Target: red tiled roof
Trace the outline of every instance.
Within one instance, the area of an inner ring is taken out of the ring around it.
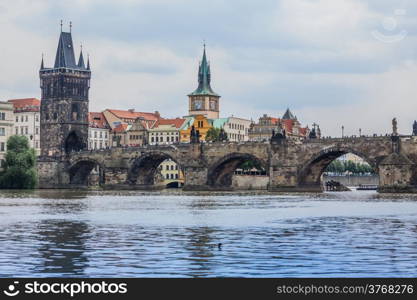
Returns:
[[[105,117],[103,113],[99,112],[90,112],[89,115],[89,125],[90,127],[107,129],[109,126]]]
[[[7,101],[11,103],[12,103],[15,111],[39,111],[40,107],[40,100],[36,98],[24,98],[20,99],[11,99]]]
[[[149,120],[156,121],[160,118],[159,114],[155,113],[141,112],[136,112],[127,110],[119,110],[110,109],[106,110],[114,114],[116,117],[124,119],[136,119],[140,117],[142,117],[146,120]]]
[[[299,130],[301,135],[302,135],[306,136],[307,134],[307,128],[300,128],[300,130]]]
[[[276,118],[270,117],[271,122],[273,125],[277,125],[280,119],[278,118]]]
[[[293,120],[289,119],[282,119],[280,120],[283,125],[284,129],[289,133],[292,133],[293,131]]]
[[[129,124],[125,124],[124,123],[120,124],[116,127],[113,130],[113,132],[117,133],[124,132],[126,131],[128,126],[129,126]]]
[[[153,127],[154,128],[159,126],[160,125],[172,125],[176,127],[176,128],[180,128],[183,124],[185,121],[186,120],[181,118],[177,118],[175,119],[160,119],[156,121]]]

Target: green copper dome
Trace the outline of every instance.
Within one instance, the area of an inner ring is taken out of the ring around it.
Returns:
[[[199,84],[197,89],[189,95],[191,96],[198,95],[204,95],[215,96],[219,97],[219,95],[215,93],[212,89],[210,85],[211,79],[210,65],[208,63],[206,56],[205,45],[204,47],[203,57],[199,67],[198,78],[198,82]]]

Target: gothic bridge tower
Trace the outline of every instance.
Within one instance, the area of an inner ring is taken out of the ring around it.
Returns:
[[[71,32],[63,32],[61,23],[61,31],[54,66],[53,68],[46,68],[42,57],[40,72],[41,104],[40,119],[40,137],[41,155],[46,156],[63,155],[75,151],[87,149],[88,139],[88,127],[89,93],[91,73],[89,59],[85,67],[82,49],[77,64],[75,60],[74,50]]]
[[[209,119],[215,119],[219,118],[219,104],[220,96],[213,91],[211,87],[211,73],[210,66],[207,60],[206,56],[205,45],[204,46],[203,57],[201,62],[199,66],[198,79],[198,86],[195,91],[188,95],[189,99],[189,115],[205,115]]]

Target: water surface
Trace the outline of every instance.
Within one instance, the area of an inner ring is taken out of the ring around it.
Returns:
[[[230,277],[417,277],[417,196],[378,195],[374,192],[352,192],[317,194],[295,194],[219,193],[215,194],[199,193],[192,194],[168,191],[157,193],[123,192],[37,191],[33,192],[0,192],[0,277]]]

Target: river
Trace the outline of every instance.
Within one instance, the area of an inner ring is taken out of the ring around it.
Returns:
[[[310,194],[224,193],[183,193],[179,191],[169,191],[146,193],[142,192],[92,191],[55,191],[46,190],[29,192],[17,191],[4,191],[0,193],[0,277],[371,277],[417,277],[417,196],[397,195],[380,195],[373,191]]]

